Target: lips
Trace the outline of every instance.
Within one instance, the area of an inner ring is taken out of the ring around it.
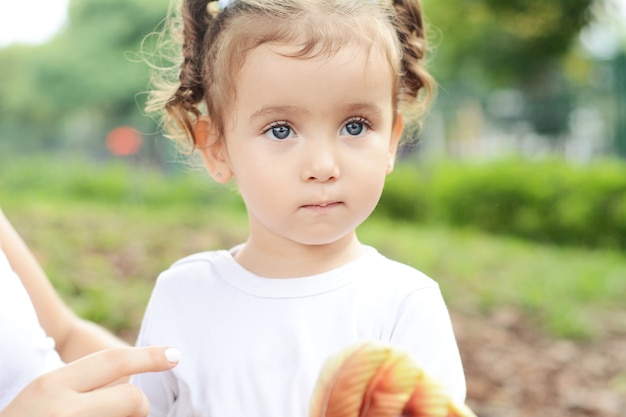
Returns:
[[[334,201],[332,202],[323,202],[304,205],[302,206],[303,208],[314,209],[323,209],[332,208],[337,206],[343,204],[342,202]]]

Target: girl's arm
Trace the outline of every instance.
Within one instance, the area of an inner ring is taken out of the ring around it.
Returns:
[[[24,242],[0,209],[0,246],[5,253],[13,269],[20,278],[31,299],[37,314],[40,324],[47,334],[55,340],[57,350],[64,361],[69,362],[96,351],[108,348],[126,346],[127,344],[95,324],[79,318],[62,300],[51,284],[42,268]]]

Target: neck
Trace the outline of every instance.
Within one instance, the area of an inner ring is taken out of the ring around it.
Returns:
[[[322,245],[306,245],[293,242],[285,242],[268,245],[262,245],[255,241],[251,236],[246,243],[235,255],[235,260],[246,269],[259,276],[271,278],[288,278],[309,276],[326,272],[337,268],[357,258],[364,253],[365,248],[358,240],[354,232],[334,242]]]

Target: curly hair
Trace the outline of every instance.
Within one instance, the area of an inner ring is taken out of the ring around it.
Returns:
[[[183,0],[181,6],[170,10],[168,34],[178,45],[178,53],[167,73],[156,73],[147,106],[148,111],[161,113],[170,137],[188,150],[193,150],[197,144],[193,128],[201,116],[208,116],[219,137],[223,137],[227,114],[235,100],[237,76],[244,63],[247,52],[265,43],[287,43],[300,46],[293,57],[305,59],[325,54],[333,54],[345,45],[352,43],[382,52],[395,76],[394,84],[395,92],[394,106],[406,115],[420,117],[426,110],[435,90],[435,82],[426,69],[424,64],[427,47],[422,10],[419,0],[280,0],[236,0],[223,10],[218,10],[217,2],[202,0]],[[177,73],[172,77],[172,70]]]

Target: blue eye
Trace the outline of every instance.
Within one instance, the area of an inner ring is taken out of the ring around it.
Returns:
[[[367,131],[369,127],[366,121],[360,119],[349,120],[344,126],[341,131],[341,135],[358,136],[363,134]]]
[[[289,138],[293,135],[292,128],[287,125],[282,123],[278,123],[269,127],[264,133],[273,139],[282,140]]]

